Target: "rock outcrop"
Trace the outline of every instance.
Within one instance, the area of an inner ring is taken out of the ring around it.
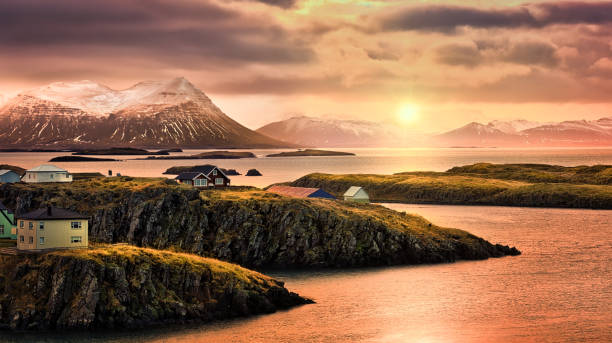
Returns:
[[[91,249],[49,252],[40,254],[10,256],[0,255],[0,325],[13,330],[89,329],[94,328],[136,328],[171,323],[206,322],[213,320],[273,312],[277,310],[311,302],[284,288],[282,283],[260,274],[228,263],[192,255],[126,246],[110,246],[104,245]]]
[[[494,245],[465,231],[438,227],[420,217],[398,212],[379,206],[318,199],[301,199],[287,198],[257,190],[214,190],[201,192],[192,188],[176,185],[173,181],[154,179],[134,179],[123,177],[74,182],[70,185],[48,184],[9,184],[0,186],[0,200],[18,213],[48,204],[71,209],[91,215],[89,240],[106,243],[126,242],[135,245],[161,249],[170,248],[241,264],[247,267],[343,267],[450,262],[460,259],[482,259],[519,254],[518,250],[500,245]]]

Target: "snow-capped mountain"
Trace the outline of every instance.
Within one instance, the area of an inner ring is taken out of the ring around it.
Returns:
[[[475,122],[472,122],[460,128],[441,134],[433,136],[434,145],[448,146],[467,147],[477,146],[478,147],[490,147],[504,145],[513,145],[518,143],[520,139],[519,134],[507,133],[497,128],[493,125],[487,125]]]
[[[403,132],[399,129],[388,125],[368,121],[352,120],[327,119],[304,116],[298,116],[281,121],[270,123],[256,130],[258,132],[279,140],[290,142],[307,147],[390,147],[411,145],[407,137],[414,137]]]
[[[495,120],[488,123],[487,126],[494,128],[508,134],[516,134],[522,131],[540,126],[547,124],[552,124],[550,123],[544,123],[531,121],[520,119],[516,120],[506,121]]]
[[[128,145],[146,147],[177,147],[194,148],[217,147],[287,147],[291,144],[280,142],[248,129],[226,115],[201,91],[184,78],[178,78],[167,81],[152,81],[142,82],[124,90],[115,90],[91,81],[67,82],[58,82],[22,93],[6,102],[0,109],[0,116],[8,119],[0,121],[0,146],[43,146],[74,147],[86,145],[105,146]]]
[[[433,142],[439,146],[470,146],[487,147],[491,146],[504,147],[537,146],[612,146],[612,117],[591,121],[584,120],[572,121],[566,121],[558,123],[539,123],[522,120],[508,121],[494,121],[487,124],[482,124],[474,122],[459,128],[433,137]]]

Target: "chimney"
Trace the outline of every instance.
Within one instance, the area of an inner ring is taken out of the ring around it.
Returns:
[[[51,206],[47,206],[47,215],[50,216],[52,215],[52,208]]]

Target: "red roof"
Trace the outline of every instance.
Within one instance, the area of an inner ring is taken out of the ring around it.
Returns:
[[[319,190],[318,188],[295,187],[287,186],[273,186],[267,189],[268,193],[269,192],[286,196],[301,198],[306,198],[313,193]]]

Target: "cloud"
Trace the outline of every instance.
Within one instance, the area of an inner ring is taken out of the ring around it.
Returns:
[[[481,40],[468,44],[452,43],[438,47],[435,51],[435,61],[440,64],[455,66],[461,66],[472,68],[484,64],[492,64],[501,62],[515,64],[531,66],[539,66],[551,68],[557,66],[559,62],[556,52],[556,47],[546,42],[528,41],[511,42],[504,40]]]
[[[472,68],[482,63],[483,57],[478,49],[475,45],[455,44],[450,44],[439,47],[435,51],[435,59],[437,63],[454,66],[462,66]]]
[[[525,27],[538,28],[558,24],[603,24],[612,22],[612,2],[608,1],[602,2],[584,2],[571,2],[528,4],[516,7],[482,9],[474,7],[442,5],[418,6],[411,6],[400,9],[394,8],[392,12],[382,13],[372,18],[374,27],[384,31],[420,31],[454,33],[458,29],[463,27],[482,28],[512,28]]]
[[[513,45],[510,49],[502,58],[502,60],[512,63],[527,65],[538,65],[548,67],[554,67],[560,62],[556,54],[556,48],[550,44],[539,42],[520,42]]]
[[[286,9],[294,7],[298,0],[250,0],[252,1],[256,1],[267,4],[280,7]]]
[[[0,2],[0,42],[4,54],[23,55],[42,50],[49,55],[78,53],[85,56],[89,51],[96,55],[106,48],[116,54],[128,54],[132,56],[171,61],[177,66],[183,58],[186,65],[192,65],[196,60],[202,63],[210,61],[245,64],[255,63],[274,64],[308,62],[314,58],[314,52],[303,43],[293,39],[287,31],[275,23],[271,17],[244,13],[237,10],[223,7],[211,1],[198,1],[184,0],[174,1],[152,0],[121,1],[117,0],[56,0],[51,2],[44,0],[6,0]]]

